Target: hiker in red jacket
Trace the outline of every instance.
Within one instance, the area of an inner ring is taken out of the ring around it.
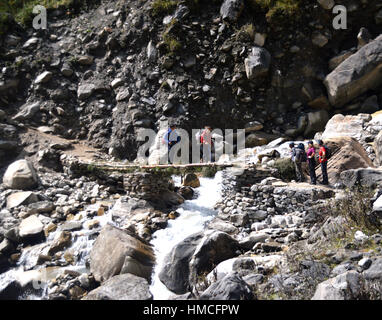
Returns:
[[[200,140],[203,147],[203,161],[204,163],[211,162],[211,158],[212,140],[212,128],[209,126],[205,126],[205,128],[201,135],[201,136]]]
[[[328,180],[327,169],[327,153],[326,149],[322,140],[318,140],[319,148],[319,161],[321,165],[322,175],[323,179],[322,183],[323,185],[327,185],[329,184]]]

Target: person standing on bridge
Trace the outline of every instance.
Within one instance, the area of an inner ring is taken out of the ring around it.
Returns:
[[[173,146],[175,146],[180,140],[181,139],[179,135],[177,134],[176,130],[176,126],[175,124],[171,124],[169,129],[163,137],[164,143],[166,143],[168,147],[168,155],[169,163],[172,164],[172,159],[170,159],[170,152]]]
[[[212,128],[209,126],[205,126],[205,128],[201,135],[201,143],[203,147],[203,161],[204,163],[211,162],[212,154]]]

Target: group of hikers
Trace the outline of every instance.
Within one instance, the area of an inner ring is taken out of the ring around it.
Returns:
[[[299,143],[296,147],[294,142],[290,143],[289,146],[291,150],[291,160],[294,162],[297,179],[298,182],[305,182],[305,177],[303,171],[303,164],[307,162],[309,170],[310,180],[311,178],[311,184],[316,185],[317,183],[317,179],[315,170],[316,166],[316,150],[313,141],[309,141],[307,152],[303,143]],[[318,154],[318,160],[320,164],[322,173],[322,180],[321,184],[325,185],[329,185],[327,170],[327,162],[331,155],[330,149],[326,146],[322,140],[318,140],[319,149]]]
[[[200,150],[202,155],[201,162],[207,163],[212,161],[212,150],[213,146],[212,131],[212,127],[208,126],[205,126],[204,130],[199,130],[196,136],[197,143],[200,145]],[[169,163],[172,163],[172,160],[170,158],[170,151],[176,144],[180,142],[181,138],[176,131],[176,124],[171,124],[168,130],[165,134],[163,138],[163,143],[168,145],[168,155]]]

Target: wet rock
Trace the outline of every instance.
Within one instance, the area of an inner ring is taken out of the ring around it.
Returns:
[[[235,272],[227,275],[222,279],[212,284],[208,289],[204,291],[200,297],[201,300],[253,300],[254,296],[251,287],[239,276]]]
[[[82,300],[151,300],[153,299],[152,295],[149,290],[149,285],[146,279],[136,276],[132,274],[120,274],[122,275],[117,275],[104,282],[101,286],[88,293],[88,295]]]
[[[136,261],[135,264],[140,265],[140,268],[134,268],[136,271],[152,269],[155,258],[151,246],[148,245],[130,235],[126,232],[110,225],[106,225],[102,230],[94,244],[90,254],[90,269],[96,280],[96,281],[103,282],[120,273],[127,257],[131,257]],[[138,276],[148,276],[145,271],[144,274],[135,274]]]
[[[191,200],[193,198],[194,194],[194,190],[190,187],[181,187],[178,192],[183,198],[187,200]]]
[[[370,89],[376,88],[382,81],[382,76],[378,70],[381,68],[382,62],[382,35],[374,40],[362,47],[359,51],[348,58],[342,63],[326,77],[324,83],[327,89],[329,98],[331,104],[337,107],[341,107],[342,106],[356,97]]]
[[[183,294],[187,292],[189,287],[189,281],[190,269],[189,264],[197,246],[203,237],[203,233],[201,232],[192,235],[188,237],[176,245],[171,251],[165,259],[166,263],[162,269],[159,274],[159,278],[165,285],[168,289],[177,294]]]
[[[52,256],[56,253],[68,247],[72,244],[72,236],[70,232],[66,231],[62,231],[54,241],[50,247],[48,253],[51,257]]]
[[[20,192],[14,193],[8,196],[7,199],[7,209],[17,208],[18,207],[22,205],[26,205],[36,203],[38,200],[38,196],[34,193],[30,191],[25,191],[27,192]]]
[[[184,178],[183,182],[183,186],[188,186],[193,188],[197,188],[200,187],[200,183],[199,179],[196,175],[192,173],[188,173]]]
[[[30,162],[26,160],[19,160],[12,163],[7,169],[3,177],[3,182],[5,186],[12,189],[25,190],[31,189],[37,186],[38,180],[37,174],[36,174],[35,170]]]
[[[69,222],[65,222],[64,224],[60,226],[60,230],[67,231],[74,231],[81,230],[82,228],[83,223],[79,221],[67,221]]]

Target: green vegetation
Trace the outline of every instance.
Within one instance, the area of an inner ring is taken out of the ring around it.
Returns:
[[[301,13],[302,0],[248,0],[251,6],[255,9],[259,7],[263,10],[267,11],[266,16],[269,21],[278,21],[288,19],[297,19],[300,17]]]
[[[294,179],[296,179],[295,169],[294,164],[291,159],[287,158],[276,159],[273,167],[275,168],[279,171],[280,177],[284,180],[290,181]]]
[[[166,44],[167,48],[169,53],[174,53],[179,51],[182,47],[182,46],[181,42],[174,37],[175,36],[168,34],[170,33],[165,33],[163,36],[164,43]]]
[[[355,227],[367,234],[377,232],[381,230],[381,226],[379,222],[379,219],[375,218],[371,215],[372,209],[372,204],[370,200],[375,192],[369,188],[359,187],[354,190],[347,192],[346,197],[338,201],[334,201],[330,204],[331,212],[332,216],[338,216],[340,215],[344,217],[348,223],[350,227]]]
[[[239,41],[254,41],[255,35],[255,28],[252,22],[241,27],[241,29],[237,32],[236,39]]]
[[[154,0],[152,6],[152,12],[154,16],[161,16],[171,14],[175,9],[177,5],[178,0]]]

